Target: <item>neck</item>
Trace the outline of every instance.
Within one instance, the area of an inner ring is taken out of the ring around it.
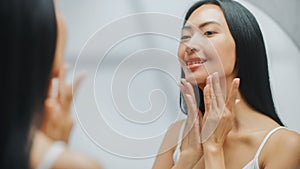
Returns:
[[[244,100],[239,91],[238,96],[238,101],[235,106],[234,108],[234,112],[233,112],[235,116],[234,124],[232,130],[233,132],[240,133],[238,132],[245,133],[250,133],[267,130],[275,127],[279,126],[276,122],[269,117],[259,112],[258,112],[249,106],[247,102]]]

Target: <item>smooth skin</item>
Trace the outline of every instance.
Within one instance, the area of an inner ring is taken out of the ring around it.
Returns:
[[[252,109],[242,97],[238,89],[239,84],[243,82],[242,79],[235,78],[234,68],[235,60],[235,43],[230,32],[222,10],[217,5],[207,4],[200,7],[194,11],[186,23],[191,24],[198,28],[214,47],[219,55],[220,60],[223,66],[224,74],[208,72],[203,65],[197,69],[186,73],[186,77],[179,85],[188,106],[188,112],[181,149],[181,156],[175,165],[173,161],[173,154],[177,145],[179,131],[182,125],[183,121],[176,122],[171,126],[166,134],[157,157],[153,165],[153,169],[204,169],[240,169],[253,159],[256,152],[264,137],[273,129],[280,126],[270,118]],[[259,165],[260,169],[284,169],[282,168],[297,169],[300,165],[300,134],[286,129],[280,129],[271,136],[260,153],[259,158]],[[197,41],[191,32],[183,30],[183,34],[184,38],[180,45],[178,54],[180,60],[184,61],[196,55],[199,50],[206,50],[196,45]],[[196,83],[204,92],[205,112],[203,117],[196,105],[194,93],[191,84],[195,84],[192,78],[195,78]],[[217,124],[213,133],[207,134],[204,128],[210,123]],[[222,94],[220,81],[226,80],[226,85],[225,89],[228,94],[225,99]],[[209,66],[213,67],[214,59],[210,57],[205,64]],[[204,27],[199,26],[211,21],[217,22],[214,24],[208,24]],[[186,65],[182,62],[183,70]]]

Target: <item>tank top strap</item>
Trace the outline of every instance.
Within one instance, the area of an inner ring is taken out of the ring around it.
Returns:
[[[179,131],[178,139],[176,148],[173,155],[173,160],[175,164],[177,161],[178,161],[181,154],[181,149],[180,151],[182,142],[185,126],[186,122],[186,118],[183,122],[181,127]]]
[[[286,127],[280,126],[278,127],[277,127],[271,130],[265,137],[261,143],[255,155],[255,159],[258,159],[258,155],[259,156],[261,151],[266,143],[273,133],[274,133],[280,129],[284,128]]]

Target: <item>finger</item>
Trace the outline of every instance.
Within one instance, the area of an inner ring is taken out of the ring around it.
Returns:
[[[192,95],[189,90],[187,86],[187,82],[183,79],[182,79],[180,84],[179,85],[181,91],[184,97],[184,100],[187,101],[185,97],[185,95],[188,95],[186,94],[191,95]]]
[[[73,92],[72,92],[74,96],[75,91],[76,92],[77,91],[80,84],[85,77],[86,76],[86,72],[84,71],[80,73],[76,79],[73,86]]]
[[[181,84],[178,84],[178,88],[179,87],[181,92],[184,97],[185,94],[189,94],[186,92],[186,88],[183,84],[179,83]]]
[[[193,86],[192,87],[191,83],[187,82],[186,84],[186,88],[187,86],[188,91],[192,97],[195,104],[197,103],[195,95],[195,92]]]
[[[44,106],[45,118],[48,120],[52,118],[52,116],[56,114],[56,112],[59,112],[59,107],[56,106],[58,105],[56,99],[51,98],[47,98],[45,101]]]
[[[181,79],[181,84],[183,85],[185,89],[185,93],[191,95],[192,95],[187,86],[187,82],[188,83],[185,79]]]
[[[198,116],[200,121],[202,121],[203,114],[199,109],[197,105],[197,102],[195,96],[194,90],[192,85],[184,79],[181,80],[183,87],[184,85],[184,93],[187,94],[191,95],[192,97],[193,103],[197,106],[195,106],[197,110]]]
[[[187,95],[186,91],[186,87],[181,83],[179,83],[178,86],[180,89],[182,95],[184,99],[185,104],[187,105],[186,102],[186,93]],[[189,114],[187,114],[188,116],[189,118]],[[190,109],[186,110],[189,111],[189,110]],[[187,111],[186,113],[188,113]]]
[[[192,96],[187,94],[186,97],[188,104],[190,104],[190,107],[193,107],[192,111],[189,112],[192,113],[194,117],[192,120],[192,123],[190,125],[191,127],[188,136],[188,140],[189,144],[196,145],[194,146],[199,146],[200,142],[200,133],[199,120],[197,116],[197,109],[195,104],[193,104],[193,100]]]
[[[209,91],[211,102],[211,108],[215,108],[219,105],[217,105],[216,97],[214,92],[212,79],[212,75],[210,75],[209,78],[209,84],[208,82],[209,86]]]
[[[48,112],[52,111],[53,108],[55,104],[54,100],[51,98],[47,98],[44,103],[45,114],[47,115]]]
[[[186,126],[187,124],[188,128],[190,128],[193,122],[194,117],[195,119],[193,112],[192,114],[191,109],[188,98],[187,97],[188,94],[186,92],[186,87],[182,84],[178,84],[179,87],[181,91],[184,98],[185,102],[187,106],[188,111],[187,114],[187,121]]]
[[[188,94],[190,94],[192,96],[194,104],[196,105],[199,119],[200,122],[202,122],[203,114],[199,109],[197,105],[198,105],[197,102],[195,95],[194,89],[192,85],[184,79],[182,79],[182,82],[185,86]]]
[[[58,97],[58,79],[56,78],[52,78],[50,83],[49,86],[48,94],[48,98],[52,98],[54,99]]]
[[[229,110],[232,111],[233,107],[234,107],[238,92],[240,81],[240,79],[239,78],[235,78],[232,83],[231,85],[231,89],[230,90],[228,99],[226,105]]]
[[[211,109],[212,100],[210,96],[211,96],[210,92],[211,82],[210,84],[211,78],[210,80],[211,75],[209,75],[206,79],[206,85],[203,91],[204,93],[204,102],[206,105],[205,98],[205,93],[206,94],[208,94],[208,96],[206,96],[207,97],[209,97],[210,104],[209,108],[206,108],[207,107],[205,104],[205,112],[203,118],[202,126],[203,124],[206,120],[208,115],[208,113]],[[206,89],[206,93],[205,91]]]
[[[210,86],[211,85],[207,84],[204,89],[204,97],[205,111],[208,112],[211,110],[211,100],[212,102],[211,98],[210,91]],[[206,120],[207,115],[206,117],[204,114],[205,118],[202,119]]]
[[[210,78],[209,89],[211,90],[209,90],[211,102],[210,111],[211,112],[209,116],[205,117],[208,118],[212,118],[217,119],[221,117],[223,113],[222,108],[226,107],[225,106],[225,103],[223,106],[219,107],[217,99],[218,99],[215,93],[215,91],[213,85],[214,85],[213,82],[213,75],[211,75]]]
[[[69,66],[65,64],[60,70],[59,72],[58,83],[58,96],[61,100],[62,99],[65,97],[65,93],[67,92],[65,88],[66,84],[65,79],[66,73],[69,67]]]
[[[189,111],[192,113],[194,117],[197,117],[198,116],[198,112],[196,104],[193,102],[193,99],[191,95],[187,94],[185,94],[186,101]]]
[[[66,74],[68,69],[69,69],[69,65],[65,64],[62,66],[60,73],[59,71],[59,80],[63,80],[64,82]]]
[[[52,86],[53,81],[52,83],[52,78],[50,78],[49,84],[48,88],[47,95],[48,98],[53,97],[52,91],[53,89],[52,88],[53,84]]]
[[[209,75],[207,79],[207,84],[205,88],[204,95],[205,93],[204,97],[205,101],[204,103],[206,104],[205,109],[205,113],[203,117],[203,126],[206,123],[208,116],[211,116],[210,113],[213,108],[217,106],[216,100],[213,89],[212,84],[212,75]]]
[[[187,91],[187,93],[191,95],[193,97],[193,101],[196,103],[194,90],[192,85],[188,82],[187,83],[186,79],[183,79],[181,80],[185,87],[186,87]]]
[[[189,125],[193,120],[193,118],[195,118],[193,113],[189,112],[191,111],[190,103],[189,105],[189,100],[187,99],[187,95],[190,95],[186,93],[186,87],[182,84],[180,84],[178,85],[181,91],[183,96],[188,109],[187,118]]]
[[[53,78],[51,78],[49,84],[47,94],[47,98],[52,98],[54,93],[53,92]]]
[[[218,72],[215,72],[212,77],[212,80],[214,93],[216,97],[217,104],[220,109],[223,110],[224,106],[225,106],[225,102],[224,99],[220,85]]]

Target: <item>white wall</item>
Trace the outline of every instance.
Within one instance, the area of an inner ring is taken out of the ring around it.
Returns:
[[[179,37],[180,25],[181,20],[192,1],[167,0],[163,1],[127,0],[97,1],[64,0],[57,1],[62,14],[65,18],[69,33],[66,54],[66,60],[73,65],[77,64],[75,75],[79,70],[84,69],[88,71],[87,77],[83,83],[76,97],[74,115],[77,123],[72,133],[71,146],[75,149],[90,154],[99,160],[107,169],[123,168],[121,169],[151,168],[154,158],[164,134],[170,124],[183,117],[178,110],[178,90],[176,84],[179,78],[179,67],[176,57],[177,41],[163,36],[150,35],[130,38],[115,46],[106,57],[102,56],[114,40],[122,36],[117,34],[128,28],[124,23],[114,24],[118,22],[118,18],[139,12],[163,12],[157,22],[147,22],[143,21],[131,26],[146,29],[152,26],[166,34],[164,27],[168,28],[172,36]],[[241,1],[255,13],[261,25],[266,42],[269,56],[271,81],[276,105],[279,115],[289,128],[300,132],[300,127],[298,123],[300,115],[300,105],[298,99],[300,92],[298,85],[300,81],[300,52],[289,38],[272,19],[250,4]],[[113,103],[111,87],[118,92],[115,98],[124,98],[128,95],[136,109],[148,112],[143,114],[137,111],[120,114]],[[136,76],[130,73],[140,71]],[[89,43],[84,44],[94,34]],[[141,67],[149,67],[143,71]],[[106,37],[95,41],[99,37]],[[76,60],[78,55],[80,56],[78,62]],[[130,78],[134,78],[129,85]],[[147,120],[154,120],[147,124]],[[166,24],[173,19],[175,21]],[[160,62],[152,62],[157,59]],[[109,32],[115,33],[110,36]],[[149,50],[138,51],[144,49]],[[143,28],[140,23],[143,23]],[[91,46],[91,49],[86,49]],[[116,76],[115,71],[118,71]]]

